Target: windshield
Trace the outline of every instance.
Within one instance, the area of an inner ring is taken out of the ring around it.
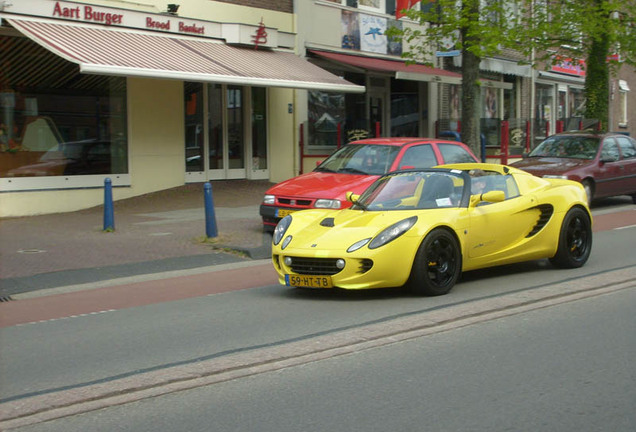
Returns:
[[[338,150],[317,167],[315,171],[320,171],[357,174],[372,175],[382,175],[388,172],[400,148],[397,146],[373,145],[365,144],[350,144],[343,147]]]
[[[529,154],[530,157],[545,157],[564,158],[587,159],[594,159],[598,151],[600,141],[599,138],[578,136],[555,136],[544,141]]]
[[[359,198],[356,208],[360,208],[372,211],[423,209],[458,207],[461,203],[464,192],[464,178],[458,173],[443,171],[415,171],[389,175],[379,179]]]

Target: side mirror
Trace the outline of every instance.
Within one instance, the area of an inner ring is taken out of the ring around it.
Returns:
[[[470,206],[473,207],[477,205],[481,202],[495,203],[505,201],[505,191],[491,191],[483,194],[473,195],[470,198]]]
[[[350,191],[351,192],[346,192],[346,200],[350,202],[355,204],[358,200],[359,199],[359,195],[354,193]]]

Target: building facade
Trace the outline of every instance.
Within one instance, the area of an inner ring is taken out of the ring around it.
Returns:
[[[152,0],[101,0],[79,1],[36,0],[0,1],[0,217],[72,211],[102,204],[104,180],[112,180],[114,199],[123,199],[189,183],[231,179],[267,179],[275,183],[312,169],[319,160],[353,139],[374,136],[442,136],[461,138],[461,56],[451,47],[428,59],[431,66],[404,63],[400,55],[411,48],[386,38],[386,28],[417,26],[407,18],[395,19],[395,0],[182,0],[179,5]],[[480,66],[482,159],[506,163],[554,132],[584,127],[584,69],[567,62],[549,70],[519,65],[516,52],[504,52],[497,58],[484,59]],[[636,104],[634,68],[624,66],[611,81],[611,130],[632,134]],[[418,2],[414,8],[424,8],[431,2]]]
[[[102,204],[104,180],[111,179],[115,200],[195,182],[220,179],[269,179],[274,182],[293,176],[298,121],[295,100],[296,89],[338,89],[343,92],[364,92],[364,87],[350,83],[312,64],[296,54],[296,25],[291,1],[247,1],[243,3],[189,0],[175,6],[152,0],[144,2],[110,1],[72,2],[49,0],[0,1],[0,45],[2,52],[0,59],[0,217],[71,211]]]

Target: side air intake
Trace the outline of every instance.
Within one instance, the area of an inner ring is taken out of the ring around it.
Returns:
[[[541,212],[537,222],[526,238],[529,238],[535,235],[542,230],[544,226],[548,223],[553,214],[554,210],[553,206],[548,204],[544,204],[536,207],[533,209],[537,209]]]

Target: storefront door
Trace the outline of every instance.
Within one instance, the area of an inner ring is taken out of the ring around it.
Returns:
[[[216,84],[205,85],[197,83],[185,83],[186,123],[186,182],[200,182],[210,180],[239,179],[267,179],[269,175],[268,167],[267,144],[266,89]],[[207,117],[207,122],[202,120]]]

